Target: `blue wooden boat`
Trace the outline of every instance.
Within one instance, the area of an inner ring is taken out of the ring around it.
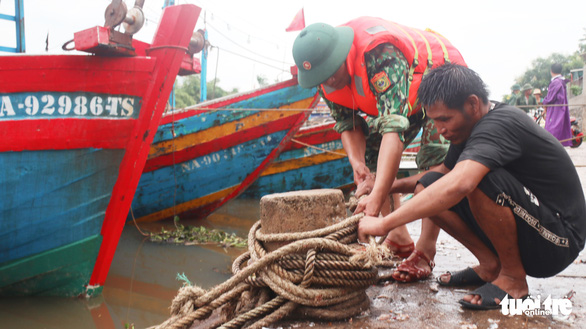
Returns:
[[[304,89],[298,86],[295,74],[292,79],[255,90],[210,101],[185,109],[165,114],[158,130],[132,204],[132,211],[129,217],[139,222],[155,221],[174,217],[203,218],[225,203],[241,194],[283,150],[308,117],[311,109],[317,104],[319,98],[316,89]]]
[[[113,26],[93,28],[74,34],[75,49],[95,53],[91,55],[50,55],[0,56],[0,194],[0,295],[92,296],[100,293],[107,276],[154,134],[161,118],[175,79],[186,53],[200,9],[192,4],[165,8],[152,44],[141,43],[114,30]],[[122,44],[121,38],[130,42]]]
[[[348,160],[338,133],[333,130],[334,122],[330,121],[301,128],[289,144],[280,155],[241,196],[241,198],[259,198],[268,194],[299,190],[334,188],[349,190],[354,187],[353,178],[353,172]],[[419,140],[417,139],[404,151],[398,177],[404,177],[418,172],[414,161],[414,157],[419,147]]]

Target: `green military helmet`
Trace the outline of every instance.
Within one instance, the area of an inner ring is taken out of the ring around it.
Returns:
[[[532,90],[533,88],[531,84],[527,83],[526,84],[525,83],[521,89],[522,93],[523,92],[527,90]]]
[[[294,42],[292,51],[295,63],[298,68],[298,81],[300,86],[304,88],[312,88],[326,81],[329,77],[333,75],[344,62],[350,50],[354,36],[354,31],[348,26],[334,27],[324,23],[316,23],[308,26],[300,32]]]
[[[516,83],[511,87],[512,92],[513,91],[522,89],[521,88],[520,85]]]

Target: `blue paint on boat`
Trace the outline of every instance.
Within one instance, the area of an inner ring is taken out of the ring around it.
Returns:
[[[253,114],[259,114],[259,111],[231,111],[211,110],[209,111],[176,121],[178,122],[160,125],[154,138],[153,144],[173,139],[173,130],[176,136],[182,136],[201,131],[230,122],[236,121]]]
[[[268,194],[291,191],[343,187],[353,183],[353,174],[352,169],[347,158],[342,158],[315,165],[291,170],[277,174],[262,176],[241,195],[241,198],[260,198]]]
[[[317,93],[317,88],[306,89],[301,87],[297,84],[284,88],[274,90],[268,93],[245,99],[226,106],[224,108],[233,109],[239,108],[244,109],[248,108],[265,109],[276,109],[284,105],[312,97]]]
[[[0,264],[32,255],[99,234],[124,152],[120,150],[80,149],[76,150],[5,152],[0,154],[0,166],[1,170],[0,183],[0,200]]]
[[[251,115],[260,115],[259,111],[224,111],[221,109],[275,109],[311,97],[317,93],[317,88],[306,89],[302,88],[298,85],[294,85],[286,88],[280,89],[264,94],[242,100],[225,106],[218,110],[211,109],[209,112],[205,112],[191,117],[180,120],[178,122],[161,125],[158,130],[154,138],[153,144],[175,138],[173,135],[173,129],[176,136],[181,136],[193,133],[224,124],[228,122],[232,122]],[[205,108],[205,102],[198,105]],[[214,103],[219,100],[213,100]],[[168,117],[173,114],[167,114]]]
[[[353,183],[353,174],[351,166],[347,158],[342,158],[274,174],[262,176],[243,193],[241,198],[259,198],[268,194],[310,189],[335,188],[346,186]],[[319,154],[324,154],[323,150],[336,151],[343,149],[342,140],[335,140],[315,145],[315,148],[306,147],[287,151],[282,153],[274,163],[303,158]]]
[[[306,147],[292,150],[281,153],[277,160],[274,162],[279,162],[294,159],[298,159],[306,157],[313,155],[321,154],[325,152],[319,149],[324,149],[330,151],[334,151],[343,150],[343,146],[341,140],[335,140],[330,142],[314,145],[315,148]]]
[[[240,198],[260,198],[265,195],[275,193],[311,189],[337,188],[346,187],[353,184],[353,171],[348,159],[345,157],[343,158],[273,174],[259,177],[245,192],[241,194]],[[325,150],[335,152],[344,148],[340,139],[311,146],[291,150],[281,153],[274,164],[291,160],[300,159],[319,154],[323,154]],[[422,133],[421,129],[415,138],[409,146],[419,146]],[[399,169],[399,177],[412,174],[407,170]]]
[[[180,163],[170,167],[166,167],[142,174],[133,203],[132,207],[135,218],[145,216],[171,207],[175,205],[194,200],[210,194],[239,184],[252,172],[258,167],[281,141],[288,131],[283,130],[257,138],[241,144]]]

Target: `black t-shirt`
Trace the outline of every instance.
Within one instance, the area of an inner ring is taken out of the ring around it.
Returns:
[[[563,219],[573,226],[576,232],[583,236],[586,231],[586,202],[577,171],[567,152],[556,138],[533,121],[525,112],[509,105],[493,102],[497,105],[485,115],[473,128],[471,135],[465,143],[457,145],[451,144],[444,163],[449,169],[453,169],[457,162],[465,160],[473,160],[482,164],[492,170],[502,167],[514,176],[542,202],[560,214]]]

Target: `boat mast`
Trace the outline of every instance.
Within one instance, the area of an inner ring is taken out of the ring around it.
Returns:
[[[25,45],[24,22],[24,11],[23,0],[14,0],[15,4],[15,16],[0,13],[0,19],[11,21],[15,22],[16,34],[16,48],[10,47],[0,46],[0,51],[19,53],[25,53]]]

